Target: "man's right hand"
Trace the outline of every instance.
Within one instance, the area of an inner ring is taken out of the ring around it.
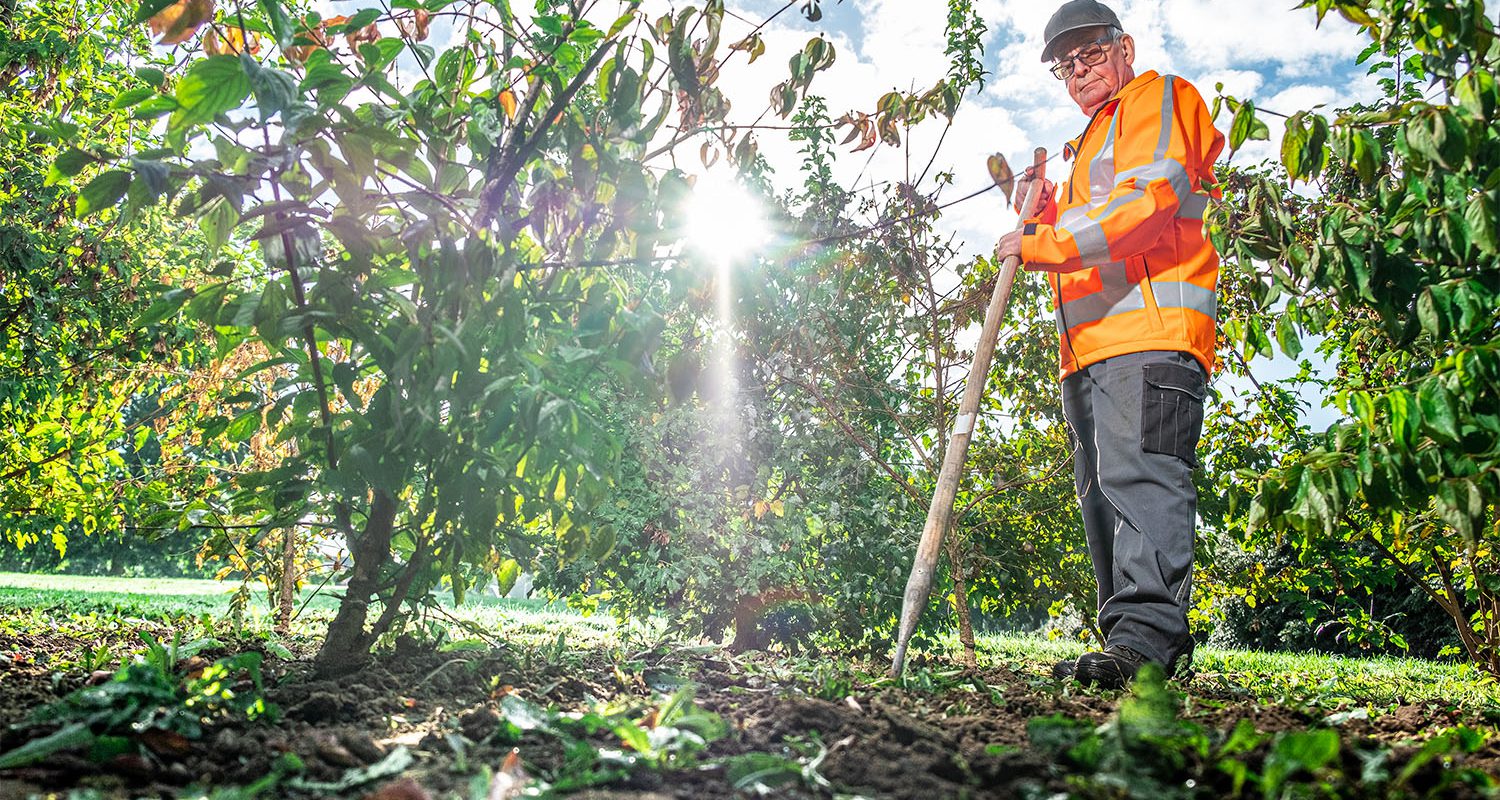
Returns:
[[[1039,187],[1039,191],[1036,208],[1029,211],[1021,207],[1032,183],[1035,179],[1035,166],[1026,169],[1016,181],[1014,192],[1014,209],[1024,217],[1036,214],[1046,207],[1053,197],[1055,186],[1052,181],[1042,178]]]

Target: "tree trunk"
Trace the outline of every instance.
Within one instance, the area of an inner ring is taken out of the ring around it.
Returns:
[[[315,661],[318,673],[325,676],[344,674],[359,668],[367,660],[374,637],[366,632],[365,627],[370,602],[377,591],[382,570],[390,558],[393,524],[397,508],[394,496],[383,490],[376,490],[364,530],[351,545],[352,571],[346,592]]]
[[[279,596],[275,628],[277,632],[283,635],[289,634],[294,608],[296,581],[296,566],[297,534],[295,526],[284,528],[282,540],[282,552],[279,587]]]
[[[967,597],[966,578],[963,565],[961,548],[957,541],[958,537],[954,536],[949,539],[946,547],[954,582],[955,603],[958,619],[960,640],[964,650],[964,664],[971,668],[977,667],[977,658],[969,605]]]

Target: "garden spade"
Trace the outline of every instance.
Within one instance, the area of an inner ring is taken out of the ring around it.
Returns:
[[[991,296],[957,415],[948,443],[918,549],[905,591],[898,637],[890,674],[893,679],[901,675],[909,642],[928,601],[937,560],[950,523],[957,490],[975,425],[978,408],[986,382],[998,336],[998,329],[1005,313],[1019,259],[1011,256],[1004,261]],[[1046,148],[1037,148],[1034,153],[1033,179],[1021,206],[1023,220],[1035,213],[1046,160]],[[990,158],[989,168],[992,178],[1009,196],[1013,177],[1002,155]]]

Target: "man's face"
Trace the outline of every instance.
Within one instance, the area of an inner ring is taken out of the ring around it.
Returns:
[[[1094,65],[1087,64],[1081,59],[1073,59],[1074,72],[1066,81],[1068,92],[1086,116],[1091,116],[1108,100],[1135,77],[1133,69],[1134,53],[1133,39],[1127,34],[1118,41],[1097,45],[1091,44],[1105,35],[1106,29],[1096,29],[1083,36],[1081,42],[1065,51],[1067,59],[1098,47],[1104,48],[1104,61]]]

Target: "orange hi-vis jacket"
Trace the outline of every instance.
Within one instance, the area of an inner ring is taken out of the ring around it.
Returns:
[[[1028,269],[1048,272],[1061,342],[1062,377],[1112,356],[1151,350],[1187,351],[1213,374],[1219,257],[1205,235],[1203,222],[1210,198],[1219,196],[1212,165],[1225,144],[1196,88],[1180,77],[1147,72],[1133,80],[1095,113],[1083,135],[1069,143],[1063,154],[1075,157],[1071,178],[1058,187],[1050,204],[1024,225],[1021,252]]]

